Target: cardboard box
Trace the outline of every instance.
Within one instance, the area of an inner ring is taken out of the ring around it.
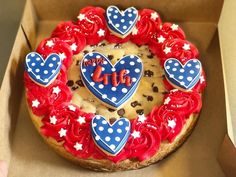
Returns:
[[[233,132],[232,118],[236,112],[233,108],[236,103],[231,99],[235,84],[232,83],[233,77],[232,72],[236,72],[227,68],[233,67],[233,53],[236,39],[232,42],[235,33],[232,31],[235,27],[225,29],[227,25],[228,17],[232,18],[229,13],[234,11],[236,3],[232,0],[228,0],[221,15],[223,0],[208,0],[204,1],[188,0],[189,1],[182,0],[178,1],[162,0],[157,1],[151,0],[140,1],[128,0],[105,0],[101,1],[97,0],[86,0],[76,1],[70,0],[64,1],[50,0],[27,0],[24,12],[13,49],[9,61],[3,81],[0,94],[0,102],[1,106],[0,113],[0,160],[5,159],[9,164],[9,176],[26,177],[33,177],[42,176],[47,177],[88,176],[144,176],[193,177],[220,177],[225,176],[218,162],[217,157],[226,171],[225,163],[229,160],[230,156],[223,155],[225,147],[222,143],[227,131],[227,121],[230,132]],[[25,106],[23,81],[23,64],[25,56],[30,50],[34,50],[38,43],[44,38],[49,36],[52,30],[60,21],[71,20],[75,20],[78,13],[81,8],[90,5],[106,7],[111,4],[117,5],[122,8],[133,6],[139,8],[151,8],[159,12],[164,22],[171,21],[177,23],[183,28],[187,35],[187,39],[195,44],[200,51],[201,55],[200,59],[206,72],[208,85],[204,93],[203,106],[199,121],[193,133],[181,148],[164,160],[159,163],[146,168],[135,171],[131,171],[112,173],[100,173],[87,170],[79,167],[58,156],[49,146],[45,144],[33,125]],[[218,32],[218,24],[221,14],[219,34]],[[228,158],[222,160],[221,155]],[[220,49],[219,38],[222,44]],[[225,34],[227,30],[232,33]],[[233,135],[229,133],[231,140]],[[222,71],[222,62],[224,67]],[[236,142],[233,138],[232,142]]]

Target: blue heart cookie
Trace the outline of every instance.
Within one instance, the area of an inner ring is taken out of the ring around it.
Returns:
[[[118,35],[119,36],[124,38],[125,37],[131,32],[137,21],[138,17],[138,10],[133,7],[128,8],[124,11],[120,11],[117,6],[109,6],[106,11],[106,18],[108,27],[113,33]]]
[[[164,64],[165,75],[166,75],[168,81],[173,85],[181,88],[187,90],[191,89],[196,85],[200,78],[201,71],[202,65],[201,67],[201,62],[197,59],[192,59],[188,61],[183,65],[180,62],[180,61],[174,58],[170,58],[166,60]]]
[[[142,75],[143,69],[143,65],[141,60],[138,56],[132,55],[128,55],[122,58],[114,65],[112,65],[108,58],[98,52],[92,52],[86,54],[83,58],[80,63],[80,67],[82,79],[85,85],[90,91],[92,93],[100,100],[107,105],[116,108],[120,106],[126,102],[135,92],[137,88]]]
[[[53,53],[51,54],[44,60],[42,56],[36,52],[31,52],[26,56],[25,65],[25,69],[28,73],[31,79],[38,84],[47,87],[55,79],[60,71],[60,70],[62,63],[60,58],[58,54]]]
[[[92,136],[96,144],[104,151],[109,154],[113,156],[117,154],[122,150],[126,143],[128,139],[130,132],[130,122],[129,120],[125,118],[121,118],[115,121],[112,125],[108,122],[106,120],[103,116],[99,115],[97,115],[92,119],[91,128],[92,132]]]

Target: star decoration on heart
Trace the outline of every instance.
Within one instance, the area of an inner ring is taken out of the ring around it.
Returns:
[[[50,118],[50,123],[54,125],[55,125],[57,121],[56,116],[50,116],[49,120]]]
[[[69,110],[74,111],[76,110],[76,107],[72,105],[70,105],[68,106]]]
[[[172,24],[171,29],[174,31],[178,30],[178,27],[180,27],[176,24]]]
[[[66,136],[66,134],[67,130],[62,128],[61,128],[59,132],[58,132],[60,137],[62,137]]]
[[[78,117],[77,122],[80,122],[78,123],[82,124],[86,122],[85,120],[85,117],[79,116],[79,119]]]
[[[76,51],[77,50],[77,46],[74,42],[70,47],[70,48],[72,51]]]
[[[59,53],[59,56],[62,61],[66,58],[66,57],[65,53]]]
[[[156,12],[152,12],[154,13],[151,13],[151,19],[155,20],[159,17],[157,13]]]
[[[168,127],[173,128],[171,129],[175,128],[176,124],[177,123],[173,120],[168,120]]]
[[[58,87],[53,87],[53,92],[51,93],[54,93],[58,95],[61,91],[61,89],[57,86]]]
[[[78,21],[81,21],[85,19],[85,15],[83,14],[78,14],[80,15],[76,17],[80,20]]]
[[[200,77],[200,82],[201,84],[206,81],[205,80],[205,79],[203,75],[201,76]]]
[[[165,49],[163,50],[165,54],[167,54],[171,52],[171,48],[169,47],[165,47]]]
[[[162,43],[166,40],[165,39],[161,34],[160,37],[157,38],[158,42],[158,43]]]
[[[98,36],[101,37],[105,35],[105,30],[101,29],[100,28],[97,32]]]
[[[46,46],[51,47],[55,44],[54,43],[52,40],[48,40],[46,43]]]
[[[188,50],[190,50],[190,44],[186,44],[186,42],[182,48],[187,51]]]
[[[82,150],[83,149],[82,144],[77,142],[76,143],[74,146],[74,148],[77,150],[75,151]]]
[[[38,99],[36,99],[32,101],[32,107],[36,107],[37,108],[39,106],[40,102],[39,103]]]
[[[138,121],[144,123],[147,118],[146,118],[144,114],[140,115],[138,115]]]
[[[140,132],[135,130],[134,130],[131,135],[131,137],[132,135],[134,139],[141,137],[140,136]]]

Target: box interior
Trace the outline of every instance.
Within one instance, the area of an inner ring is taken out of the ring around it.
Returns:
[[[0,154],[0,159],[5,159],[10,162],[9,171],[9,176],[46,176],[96,176],[115,176],[119,175],[128,176],[173,176],[220,177],[224,175],[217,161],[217,155],[221,144],[227,130],[226,125],[226,116],[225,99],[222,67],[217,26],[223,4],[223,0],[210,0],[206,1],[202,0],[197,1],[195,0],[176,2],[170,0],[156,1],[147,0],[143,1],[125,0],[121,1],[117,0],[111,2],[107,0],[77,1],[68,0],[59,2],[55,0],[27,0],[21,24],[3,82],[1,90],[1,96],[5,96],[3,101],[6,105],[3,110],[7,110],[7,112],[0,112],[3,116],[3,142],[1,142],[1,149],[4,154]],[[185,32],[188,40],[194,43],[200,51],[201,55],[200,59],[206,72],[208,85],[203,96],[203,106],[198,123],[192,134],[180,149],[159,163],[137,171],[131,171],[112,173],[99,173],[86,170],[79,167],[58,156],[52,149],[45,144],[31,122],[23,95],[24,92],[22,80],[23,76],[23,63],[25,54],[30,50],[34,50],[39,42],[44,38],[49,37],[51,32],[60,21],[75,20],[80,8],[90,5],[106,7],[111,4],[117,5],[121,8],[125,8],[133,5],[139,9],[144,8],[151,8],[160,13],[163,22],[172,21],[179,24]]]

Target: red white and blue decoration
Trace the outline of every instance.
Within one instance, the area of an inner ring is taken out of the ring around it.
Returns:
[[[60,71],[60,70],[62,63],[59,55],[54,53],[50,54],[46,59],[43,59],[43,58],[39,53],[35,52],[31,52],[26,56],[25,65],[26,70],[28,73],[31,79],[38,84],[43,86],[46,87],[55,79]]]
[[[118,36],[124,37],[128,35],[132,30],[136,23],[138,19],[138,11],[133,7],[128,8],[124,11],[120,11],[117,6],[109,6],[106,11],[107,24],[109,29],[116,34],[118,34]]]
[[[164,64],[164,68],[167,80],[173,85],[181,88],[187,90],[191,89],[196,85],[200,78],[201,71],[202,65],[201,67],[201,62],[197,59],[192,59],[188,61],[183,65],[182,65],[180,61],[174,58],[169,58],[171,59],[166,60]]]
[[[100,100],[106,104],[110,105],[112,107],[116,108],[120,106],[126,102],[135,92],[137,88],[142,75],[143,70],[143,66],[142,61],[138,56],[132,55],[128,55],[122,58],[117,62],[113,66],[107,57],[102,54],[98,52],[92,52],[86,54],[83,58],[80,64],[81,73],[82,79],[87,88]]]
[[[123,148],[127,141],[130,134],[130,122],[129,120],[125,118],[121,118],[116,121],[111,125],[103,116],[97,115],[92,119],[91,128],[92,132],[92,136],[96,144],[103,150],[108,153],[112,155],[115,155],[119,153]]]

